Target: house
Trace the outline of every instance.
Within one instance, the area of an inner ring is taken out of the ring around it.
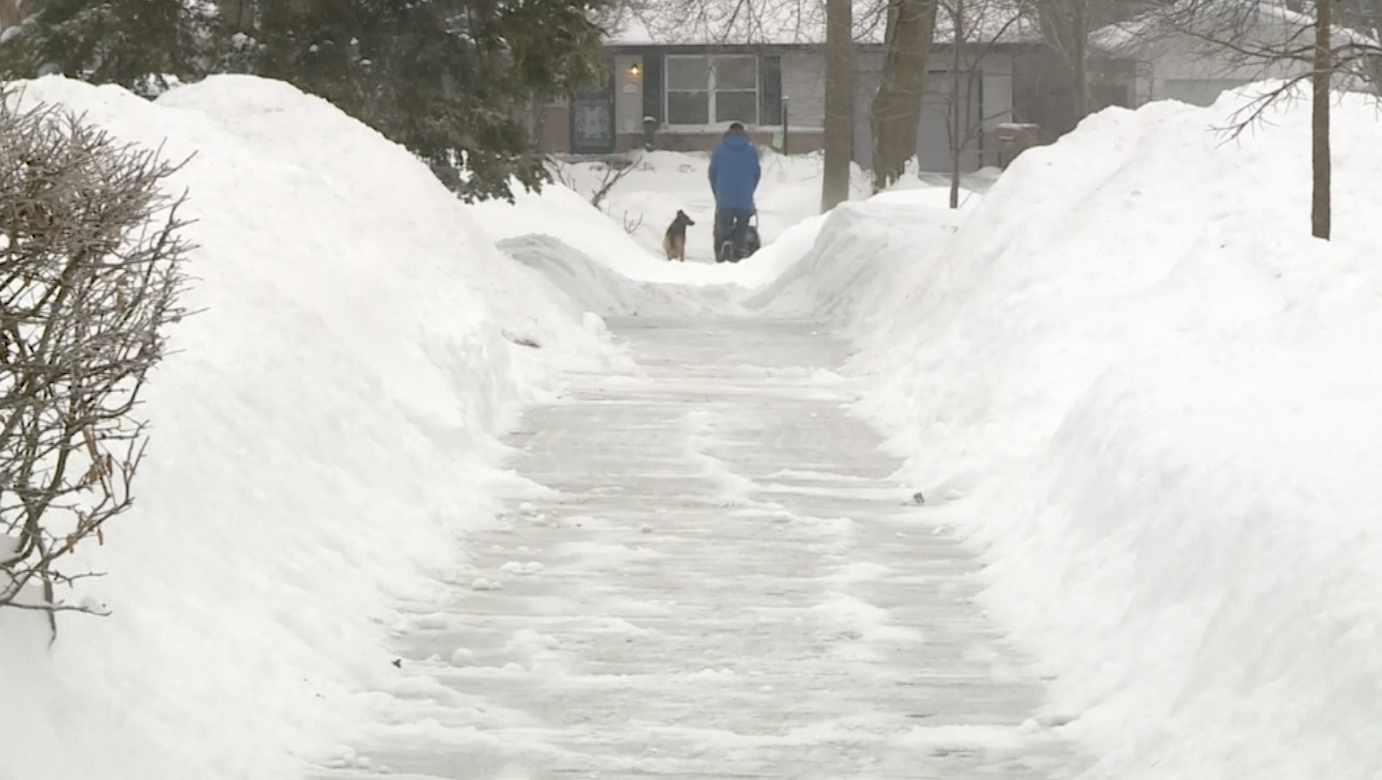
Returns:
[[[1091,46],[1107,57],[1135,63],[1129,83],[1132,107],[1158,100],[1175,100],[1198,106],[1211,106],[1224,91],[1267,79],[1291,80],[1305,77],[1311,72],[1315,30],[1313,16],[1277,1],[1245,3],[1232,0],[1183,0],[1164,9],[1145,14],[1126,22],[1106,26],[1092,33]],[[1375,65],[1368,53],[1382,53],[1376,42],[1353,31],[1337,26],[1332,35],[1334,49],[1355,74]],[[1353,75],[1346,73],[1337,78],[1337,88],[1357,88]]]
[[[805,0],[767,0],[721,5],[715,0],[684,4],[656,3],[656,12],[628,14],[616,24],[606,43],[610,74],[609,83],[582,90],[575,99],[536,107],[532,127],[544,151],[559,154],[592,155],[628,151],[650,141],[655,148],[685,151],[710,150],[731,122],[743,122],[757,142],[793,153],[808,153],[822,149],[825,99],[824,4]],[[952,149],[958,153],[962,172],[998,163],[997,127],[1004,122],[1027,121],[1014,99],[1016,91],[1034,92],[1022,81],[1041,43],[1015,11],[1002,20],[968,18],[958,54],[961,67],[955,70],[956,54],[951,17],[942,10],[930,58],[928,86],[919,123],[918,160],[922,171],[950,171]],[[866,168],[871,160],[870,103],[881,80],[886,4],[869,0],[854,0],[855,53],[853,158]],[[952,145],[953,111],[959,111],[958,136]]]

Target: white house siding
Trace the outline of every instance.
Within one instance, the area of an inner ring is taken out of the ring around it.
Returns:
[[[983,122],[985,131],[994,131],[999,124],[1013,121],[1013,71],[1011,57],[1004,55],[994,55],[991,61],[981,62],[983,85]]]
[[[884,59],[881,52],[870,52],[857,56],[856,61],[854,93],[853,152],[853,160],[863,168],[870,168],[872,164],[872,144],[870,118],[870,110],[873,99],[881,82],[881,73]]]
[[[641,133],[643,129],[642,55],[618,55],[613,58],[615,101],[615,129],[618,134]],[[640,73],[634,74],[630,69],[636,65]]]
[[[950,75],[950,56],[938,52],[930,58],[927,89],[919,122],[917,158],[919,169],[924,172],[949,172],[951,164],[949,93],[952,85]],[[1001,122],[1010,121],[1013,95],[1011,57],[994,54],[978,62],[978,73],[972,80],[966,75],[962,76],[961,91],[972,91],[968,118],[962,122],[962,131],[980,126],[990,131]],[[871,163],[871,131],[869,123],[869,109],[881,79],[882,53],[870,53],[857,59],[856,66],[854,140],[854,160],[867,168]],[[961,152],[961,168],[964,173],[976,170],[982,165],[983,133],[975,131]]]
[[[1161,40],[1144,43],[1137,51],[1139,66],[1135,93],[1144,100],[1177,100],[1199,106],[1210,106],[1224,91],[1266,79],[1288,79],[1308,73],[1309,64],[1301,61],[1244,62],[1230,50],[1212,45],[1185,34],[1171,34]],[[1284,40],[1291,40],[1293,45],[1302,45],[1312,39],[1302,36],[1301,30],[1275,23],[1261,23],[1253,32],[1246,48],[1280,46]]]
[[[780,52],[782,91],[786,97],[791,130],[817,133],[824,125],[825,101],[825,63],[820,51],[784,51]],[[948,172],[950,168],[948,106],[950,57],[942,51],[931,58],[929,82],[918,132],[918,161],[922,172]],[[987,132],[1011,117],[1013,94],[1012,59],[1005,54],[991,54],[979,62],[979,77],[973,80],[973,95],[967,127],[975,127],[981,122]],[[853,159],[865,168],[871,164],[872,144],[868,112],[881,79],[883,52],[875,50],[856,53],[854,83]],[[642,74],[632,75],[630,66],[643,63],[639,55],[619,55],[614,58],[616,131],[621,135],[642,132]],[[970,172],[981,166],[985,133],[975,132],[962,153],[962,171]]]
[[[1277,75],[1284,75],[1282,67],[1265,64],[1246,65],[1234,62],[1230,56],[1203,52],[1197,42],[1169,40],[1148,48],[1144,67],[1140,68],[1135,93],[1153,100],[1177,100],[1194,105],[1205,106],[1211,105],[1223,91]]]
[[[819,129],[824,127],[825,63],[819,52],[788,51],[781,54],[782,90],[788,101],[789,127],[801,129]]]

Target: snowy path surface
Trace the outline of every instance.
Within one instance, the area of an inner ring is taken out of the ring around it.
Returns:
[[[373,769],[329,770],[323,778],[698,778],[1030,780],[1073,776],[1072,756],[1050,731],[1019,728],[1043,706],[1043,686],[974,603],[979,564],[888,479],[899,463],[878,450],[879,434],[845,410],[855,394],[849,381],[831,372],[844,360],[843,346],[804,322],[633,319],[609,323],[638,359],[643,376],[576,375],[562,402],[531,409],[509,440],[519,451],[509,465],[555,492],[513,496],[509,512],[470,541],[474,569],[458,581],[452,603],[418,607],[417,619],[397,641],[412,695],[371,745],[356,746]]]

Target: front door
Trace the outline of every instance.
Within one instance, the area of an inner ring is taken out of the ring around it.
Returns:
[[[613,71],[611,66],[607,80],[603,85],[580,88],[572,102],[571,119],[571,152],[575,154],[607,154],[615,151],[615,97]]]

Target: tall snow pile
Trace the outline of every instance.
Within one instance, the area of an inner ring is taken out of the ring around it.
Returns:
[[[153,422],[151,448],[135,484],[137,508],[106,528],[105,545],[82,550],[80,565],[108,576],[84,582],[74,600],[93,596],[113,611],[109,618],[67,616],[51,650],[42,618],[0,609],[0,778],[171,780],[297,776],[304,763],[354,758],[336,751],[370,702],[357,691],[387,688],[393,668],[383,646],[393,600],[442,586],[429,576],[460,557],[459,533],[488,509],[476,485],[487,473],[499,425],[537,391],[553,365],[597,366],[611,357],[597,337],[576,325],[540,274],[500,254],[455,198],[413,156],[329,105],[279,82],[224,76],[173,90],[152,104],[120,89],[52,78],[25,83],[22,101],[58,103],[128,141],[162,148],[174,162],[196,154],[169,185],[190,194],[193,290],[184,302],[197,313],[172,332],[175,352],[153,376],[142,414]]]
[[[935,522],[955,526],[987,550],[990,606],[1050,665],[1062,730],[1087,743],[1098,760],[1091,777],[1308,780],[1378,777],[1382,770],[1382,652],[1382,541],[1376,478],[1382,469],[1382,237],[1375,228],[1382,209],[1382,123],[1371,100],[1343,95],[1334,113],[1334,241],[1310,238],[1309,100],[1269,110],[1265,123],[1233,141],[1217,133],[1262,85],[1226,95],[1208,110],[1170,102],[1098,113],[1058,144],[1024,153],[950,238],[938,241],[935,214],[917,207],[914,241],[897,236],[898,214],[873,206],[873,231],[855,225],[851,257],[878,257],[873,291],[848,308],[863,348],[854,367],[878,376],[878,390],[865,404],[909,458],[905,475],[925,496]],[[784,279],[775,292],[809,296],[811,307],[839,299],[849,278]]]

